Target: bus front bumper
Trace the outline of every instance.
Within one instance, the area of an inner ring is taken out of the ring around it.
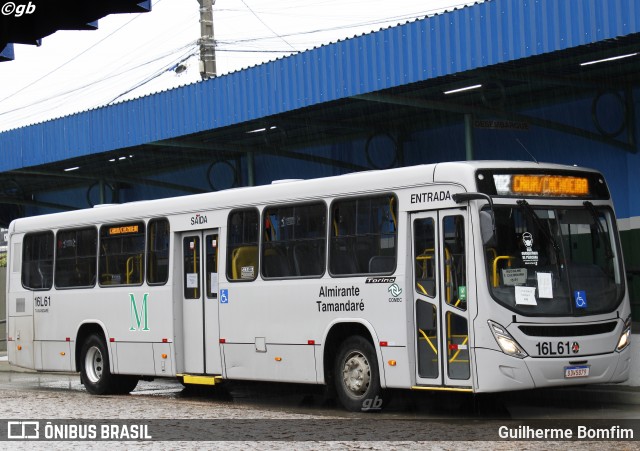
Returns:
[[[476,392],[492,392],[564,386],[624,382],[629,378],[631,363],[631,350],[629,345],[624,351],[602,355],[573,357],[569,358],[530,358],[520,359],[508,356],[500,351],[487,349],[476,349],[477,375],[477,385]]]

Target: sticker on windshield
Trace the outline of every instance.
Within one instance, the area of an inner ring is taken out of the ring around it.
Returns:
[[[576,308],[587,308],[587,301],[586,292],[584,291],[574,291],[574,299]]]
[[[533,235],[529,232],[524,232],[522,235],[522,241],[526,249],[526,251],[521,252],[522,261],[524,265],[530,265],[537,266],[538,262],[538,252],[532,250],[533,242]]]
[[[536,306],[537,302],[535,297],[535,293],[536,287],[531,287],[515,286],[515,300],[517,305],[527,305]]]
[[[549,299],[553,298],[552,273],[539,272],[535,274],[537,274],[538,293],[539,298],[549,298]]]
[[[502,274],[503,285],[507,286],[511,286],[526,285],[527,277],[527,268],[506,268],[501,270]]]

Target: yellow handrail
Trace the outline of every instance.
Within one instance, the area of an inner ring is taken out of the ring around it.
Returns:
[[[417,287],[419,288],[423,295],[424,294],[425,296],[429,296],[429,295],[425,288],[418,282],[416,282]]]
[[[427,267],[426,265],[428,260],[432,260],[434,257],[433,253],[435,249],[425,249],[423,252],[415,257],[416,261],[417,262],[421,262],[420,266],[422,273],[422,277],[420,277],[424,279],[427,278],[427,270],[426,272]]]
[[[393,204],[395,200],[395,198],[393,195],[390,199],[389,206],[390,212],[394,225],[394,226],[397,231],[397,219],[395,216],[393,209]]]
[[[452,290],[451,283],[452,279],[451,270],[451,260],[450,262],[451,257],[449,249],[446,247],[444,248],[445,258],[445,275],[446,297],[446,303],[451,305],[451,300]]]
[[[420,333],[424,338],[427,342],[435,354],[437,355],[438,353],[437,349],[436,349],[431,341],[424,331],[422,329],[418,329]]]
[[[456,353],[451,358],[449,361],[449,363],[450,363],[454,362],[457,357],[461,351],[461,349],[457,349]],[[466,344],[468,341],[468,336],[466,336],[462,344],[462,345],[466,345]]]
[[[137,255],[128,258],[126,262],[126,283],[131,285],[131,277],[135,270],[134,266],[137,262],[138,266],[139,274],[142,274],[142,255]]]

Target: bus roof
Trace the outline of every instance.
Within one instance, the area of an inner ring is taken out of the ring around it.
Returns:
[[[471,191],[475,190],[475,171],[486,169],[505,169],[583,171],[598,172],[591,169],[554,164],[519,161],[504,161],[488,160],[478,161],[446,162],[389,169],[365,171],[329,177],[250,187],[233,188],[228,190],[153,200],[138,201],[121,204],[106,205],[102,208],[85,209],[17,219],[9,227],[10,233],[23,232],[48,228],[69,227],[70,223],[79,226],[97,222],[103,223],[152,217],[157,217],[228,208],[248,207],[263,203],[306,201],[322,196],[328,197],[363,194],[367,192],[390,190],[433,183],[443,183],[458,184]]]

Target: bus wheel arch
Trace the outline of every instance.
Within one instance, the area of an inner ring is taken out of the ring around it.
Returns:
[[[82,348],[84,344],[91,335],[96,335],[101,336],[106,344],[106,335],[103,328],[101,324],[95,323],[83,323],[79,328],[76,335],[75,346],[75,365],[76,371],[81,371],[81,358]]]
[[[113,394],[123,394],[131,392],[137,386],[138,380],[137,376],[123,375],[117,375],[112,373],[110,364],[111,360],[107,343],[102,327],[97,324],[86,324],[81,327],[78,333],[76,344],[76,367],[81,375],[81,381],[89,393],[98,395]]]
[[[325,345],[323,354],[325,382],[331,394],[335,394],[340,402],[348,411],[373,411],[380,410],[384,404],[383,379],[375,344],[372,333],[363,323],[337,323],[332,326],[325,340]]]

